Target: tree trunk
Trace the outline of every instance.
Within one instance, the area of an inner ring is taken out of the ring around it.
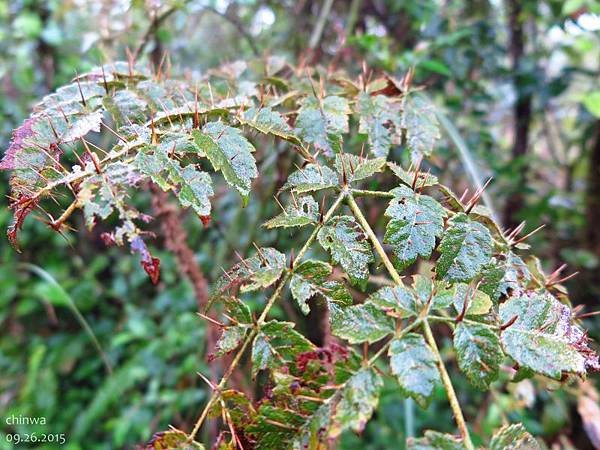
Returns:
[[[529,135],[532,111],[532,95],[528,88],[524,85],[526,81],[522,72],[523,59],[525,55],[525,40],[524,36],[521,0],[508,0],[509,18],[509,30],[510,42],[509,49],[512,63],[513,77],[513,82],[517,97],[513,110],[514,139],[511,154],[513,160],[522,159],[527,155],[529,142]],[[524,161],[519,167],[514,184],[516,189],[507,200],[504,212],[504,226],[514,228],[519,222],[516,217],[518,213],[524,206],[524,192],[526,188],[528,166]]]

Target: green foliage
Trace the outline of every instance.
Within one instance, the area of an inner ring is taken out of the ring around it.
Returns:
[[[262,60],[228,65],[205,75],[203,89],[187,80],[176,81],[124,64],[108,65],[79,77],[77,81],[47,98],[16,132],[1,167],[11,171],[13,222],[7,233],[13,243],[27,216],[45,203],[72,195],[74,199],[50,225],[58,231],[67,232],[66,222],[76,209],[82,209],[89,229],[101,221],[115,229],[102,235],[108,244],[130,245],[154,283],[158,283],[160,262],[147,248],[149,215],[132,198],[150,182],[175,196],[183,208],[191,207],[209,232],[230,233],[211,223],[210,216],[225,217],[219,196],[228,189],[212,172],[220,173],[244,206],[251,210],[250,194],[271,155],[259,149],[257,139],[277,139],[285,150],[275,158],[298,169],[280,181],[288,206],[264,225],[276,237],[292,230],[296,255],[286,256],[274,237],[274,247],[261,247],[223,273],[213,287],[204,316],[215,307],[227,323],[208,318],[221,331],[210,360],[233,354],[190,434],[172,431],[156,436],[145,448],[192,447],[204,419],[221,417],[223,428],[215,448],[236,448],[242,441],[258,449],[302,448],[319,449],[347,430],[361,433],[378,408],[386,372],[397,378],[400,394],[427,408],[442,384],[462,437],[432,431],[408,442],[408,448],[475,449],[431,326],[435,323],[449,324],[453,331],[453,356],[469,382],[483,391],[498,380],[505,353],[524,370],[558,379],[572,373],[582,377],[600,365],[582,329],[573,322],[571,307],[554,297],[557,291],[530,257],[516,255],[526,246],[516,244],[474,200],[465,204],[434,176],[423,174],[418,167],[432,152],[439,133],[434,106],[405,80],[400,86],[390,78],[342,83],[315,68],[309,75],[322,77],[319,95],[313,85],[292,68],[278,77],[276,90]],[[270,318],[274,306],[287,289],[303,315],[322,313],[325,325],[339,343],[319,347],[306,337],[300,324]],[[97,418],[116,398],[150,376],[146,370],[116,372],[78,421],[77,434],[83,437]],[[251,378],[265,384],[264,394],[257,390],[256,402],[227,386],[234,372],[247,361]],[[508,439],[529,441],[520,427],[501,430],[491,443],[497,446]],[[414,165],[385,164],[392,147],[400,146]],[[368,216],[355,201],[362,196],[379,205],[382,215]],[[105,127],[110,148],[100,151],[90,134]],[[413,269],[418,258],[429,264],[407,283],[398,271]],[[364,135],[375,158],[368,159],[353,145],[361,140]],[[312,312],[308,301],[315,297],[322,304]],[[368,190],[374,186],[388,186],[383,191]],[[62,165],[71,156],[78,164]],[[393,262],[383,244],[390,244]],[[331,261],[320,260],[324,249]],[[57,113],[57,102],[68,116]]]
[[[367,237],[355,218],[348,216],[336,216],[329,220],[319,232],[318,239],[322,247],[329,251],[334,262],[340,264],[353,283],[365,287],[367,282],[369,273],[368,266],[374,259]]]
[[[391,219],[387,226],[384,242],[392,245],[401,267],[408,266],[415,262],[418,255],[429,259],[436,243],[436,238],[440,237],[444,229],[443,222],[445,211],[437,201],[429,196],[417,194],[407,187],[401,186],[390,191],[394,196],[384,214]]]
[[[416,400],[422,407],[426,407],[431,399],[435,387],[440,381],[439,374],[436,365],[436,358],[422,336],[414,333],[409,333],[401,338],[392,340],[389,349],[390,365],[392,373],[397,377],[401,390]]]

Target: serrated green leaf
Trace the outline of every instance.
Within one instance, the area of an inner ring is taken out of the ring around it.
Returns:
[[[211,178],[207,173],[197,170],[191,165],[182,168],[177,160],[171,159],[164,144],[157,146],[147,146],[137,153],[135,161],[136,167],[143,173],[149,176],[163,191],[173,191],[184,208],[191,207],[200,217],[210,216],[211,206],[209,197],[214,195]]]
[[[424,438],[409,438],[407,441],[407,450],[465,450],[465,447],[461,439],[454,436],[430,430],[426,430]]]
[[[341,177],[345,172],[346,176],[346,181],[349,183],[362,180],[370,177],[374,174],[382,171],[383,167],[385,167],[385,158],[366,159],[352,154],[341,153],[336,155],[335,166],[338,173]]]
[[[526,430],[522,424],[513,424],[511,425],[506,425],[496,432],[491,440],[489,450],[540,450],[541,448],[538,442]]]
[[[332,271],[332,267],[327,263],[316,260],[305,260],[295,268],[290,283],[290,289],[292,296],[296,301],[304,314],[308,314],[310,311],[307,301],[312,297],[321,291],[322,286]]]
[[[337,186],[338,184],[338,177],[328,166],[321,166],[314,164],[308,164],[305,167],[294,172],[289,176],[286,183],[283,187],[283,189],[290,189],[299,193],[303,193],[325,189]]]
[[[368,135],[369,150],[377,157],[387,158],[390,149],[393,144],[399,144],[401,140],[400,104],[392,98],[382,95],[372,96],[366,93],[361,93],[358,98],[359,124],[359,133]]]
[[[222,276],[218,279],[213,296],[219,296],[232,285],[241,285],[240,292],[246,292],[268,287],[278,280],[286,267],[286,258],[284,254],[272,248],[261,248],[257,254],[237,264]]]
[[[410,173],[402,168],[401,166],[393,162],[388,162],[387,165],[398,178],[406,185],[412,187],[414,182],[414,188],[418,190],[424,187],[434,186],[438,184],[438,178],[435,176],[428,173],[419,171],[419,172],[416,176],[416,181],[415,178],[415,173]]]
[[[391,245],[401,267],[405,267],[413,263],[419,255],[428,259],[435,247],[436,239],[443,233],[443,221],[446,213],[443,207],[433,198],[422,194],[417,194],[406,186],[401,186],[390,191],[394,196],[384,214],[391,219],[386,228],[384,242]]]
[[[369,296],[367,301],[385,309],[393,309],[404,317],[408,317],[412,315],[417,315],[421,306],[413,291],[403,286],[387,286],[380,289]]]
[[[329,304],[330,312],[331,331],[333,335],[346,340],[352,344],[367,342],[372,343],[378,341],[394,332],[394,322],[385,312],[372,303],[365,303],[357,305],[347,306],[341,306],[331,303]]]
[[[255,377],[258,371],[268,369],[276,369],[281,366],[293,361],[298,354],[314,350],[314,345],[298,332],[294,330],[294,324],[289,322],[269,321],[263,325],[257,334],[254,340],[252,350],[252,376]]]
[[[382,379],[376,372],[371,369],[365,368],[354,374],[346,383],[341,393],[341,397],[336,409],[334,420],[334,424],[330,433],[331,438],[337,437],[343,430],[350,429],[357,433],[361,432],[370,418],[379,401],[379,396],[383,383]]]
[[[323,248],[329,251],[334,262],[339,263],[350,278],[353,283],[363,287],[365,286],[369,275],[368,265],[374,261],[373,255],[366,235],[360,226],[352,216],[334,216],[320,229],[317,237],[320,244]]]
[[[251,187],[251,180],[257,177],[258,173],[255,160],[252,154],[255,150],[251,143],[244,137],[239,130],[226,125],[221,122],[209,122],[202,128],[202,132],[196,130],[192,132],[196,145],[205,152],[215,170],[222,172],[227,182],[239,192],[243,200],[243,205],[247,204]]]
[[[469,219],[466,214],[460,213],[453,217],[448,228],[445,232],[438,248],[440,255],[436,267],[436,277],[451,281],[468,282],[474,278],[490,260],[492,255],[492,238],[488,230],[482,225]]]
[[[440,380],[435,357],[433,353],[421,335],[414,333],[409,333],[400,339],[396,338],[391,342],[388,352],[392,374],[397,376],[400,388],[404,394],[413,398],[420,406],[425,407],[429,404],[435,386]]]
[[[168,430],[170,431],[161,432],[154,434],[153,438],[140,449],[143,450],[204,450],[205,448],[203,445],[195,441],[190,443],[188,437],[184,432],[177,430]]]
[[[306,260],[295,268],[290,284],[290,289],[293,297],[299,304],[304,314],[307,314],[310,310],[305,302],[318,292],[318,286],[322,284],[332,272],[332,267],[327,263],[315,260]]]
[[[219,338],[215,346],[215,351],[209,356],[209,360],[222,356],[235,350],[243,341],[246,335],[248,328],[246,325],[233,325],[222,328],[221,336]]]
[[[317,409],[302,426],[297,436],[293,439],[291,448],[294,450],[319,450],[321,442],[323,441],[323,432],[329,428],[332,417],[332,404],[328,402],[317,408]]]
[[[297,145],[301,145],[301,141],[295,134],[292,129],[281,114],[268,107],[259,108],[253,107],[245,111],[239,119],[242,124],[253,128],[262,133],[275,136]]]
[[[119,90],[111,97],[106,97],[102,100],[105,107],[111,114],[117,123],[123,124],[123,125],[131,123],[144,123],[146,120],[148,108],[146,101],[137,95],[134,91],[128,90]]]
[[[441,136],[438,122],[433,105],[423,96],[418,93],[409,93],[405,99],[401,122],[401,126],[406,130],[407,138],[407,145],[411,152],[411,156],[413,163],[417,163],[420,159],[431,155],[435,143]]]
[[[454,331],[454,346],[456,350],[458,366],[472,384],[479,389],[484,390],[488,388],[490,384],[498,378],[499,368],[503,358],[503,353],[500,344],[499,336],[497,331],[483,324],[463,321],[458,324]]]
[[[447,287],[445,282],[434,280],[428,277],[421,275],[414,275],[412,283],[413,288],[419,300],[420,309],[430,301],[431,301],[432,309],[444,309],[448,307],[452,304],[454,297],[454,290]]]
[[[559,380],[564,372],[575,373],[582,375],[586,373],[586,353],[581,353],[578,349],[584,350],[581,344],[585,344],[585,339],[581,330],[575,325],[571,323],[571,314],[569,308],[559,302],[550,294],[546,292],[526,292],[509,299],[500,305],[500,318],[503,323],[515,322],[501,332],[501,339],[505,352],[521,366]],[[597,364],[597,354],[595,358]]]
[[[493,305],[493,303],[488,294],[469,285],[463,283],[459,283],[454,286],[453,302],[455,310],[460,314],[463,310],[465,299],[467,299],[467,305],[466,316],[483,315],[488,313]]]
[[[289,204],[286,208],[285,211],[265,223],[264,226],[271,229],[280,227],[284,228],[305,226],[306,225],[317,222],[319,218],[319,204],[310,196],[302,196]]]
[[[296,121],[296,127],[295,131],[305,143],[314,145],[315,148],[322,150],[327,154],[331,156],[341,150],[341,134],[349,132],[348,120],[348,116],[351,112],[347,100],[341,97],[335,96],[330,96],[320,100],[310,96],[306,98],[298,114]]]

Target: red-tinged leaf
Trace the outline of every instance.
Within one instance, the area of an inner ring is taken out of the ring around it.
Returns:
[[[16,159],[19,152],[24,146],[26,139],[34,135],[33,126],[35,122],[34,118],[29,118],[24,121],[22,125],[13,131],[12,138],[8,148],[3,158],[0,162],[0,169],[5,170],[11,170],[16,168]]]
[[[139,253],[141,257],[141,264],[143,268],[149,276],[153,284],[157,284],[159,280],[160,274],[160,259],[152,256],[145,243],[139,236],[135,236],[131,241],[131,249],[135,252]]]
[[[158,283],[160,275],[160,259],[155,257],[151,257],[150,261],[142,260],[141,263],[144,269],[150,277],[152,283],[156,285]]]
[[[12,203],[10,207],[13,209],[13,220],[7,230],[8,240],[14,248],[18,250],[17,234],[22,227],[24,221],[28,214],[32,212],[38,204],[38,200],[23,196]]]
[[[205,215],[207,216],[200,216],[200,220],[201,220],[204,227],[204,228],[208,228],[209,225],[211,221],[211,216],[209,215]]]
[[[177,430],[168,430],[170,431],[159,432],[155,434],[149,442],[142,446],[138,447],[139,450],[203,450],[204,446],[196,442],[188,442],[188,436],[183,431]]]

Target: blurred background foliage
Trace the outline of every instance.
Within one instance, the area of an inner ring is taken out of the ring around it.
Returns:
[[[344,67],[355,75],[361,73],[363,61],[371,68],[399,78],[412,66],[416,84],[424,87],[449,120],[432,162],[445,182],[460,191],[492,176],[489,193],[495,214],[506,228],[526,219],[528,230],[547,225],[529,241],[549,272],[565,262],[580,275],[568,282],[574,305],[583,305],[587,313],[598,309],[600,275],[600,2],[593,0],[287,0],[128,1],[124,0],[1,0],[0,5],[0,144],[6,150],[12,130],[26,117],[35,100],[100,63],[125,59],[128,52],[154,65],[168,51],[173,75],[200,74],[222,63],[265,55],[276,55],[333,68]],[[43,222],[30,220],[22,233],[23,253],[17,254],[3,239],[0,252],[0,448],[13,448],[3,437],[8,432],[66,433],[67,445],[34,447],[94,450],[132,448],[169,424],[188,430],[208,393],[197,373],[223,370],[219,363],[206,363],[208,332],[198,315],[193,284],[182,274],[175,256],[165,249],[159,224],[153,251],[161,257],[162,279],[157,287],[151,285],[136,258],[102,244],[99,226],[90,234],[79,220],[66,238],[48,229]],[[457,387],[476,436],[484,436],[507,419],[524,422],[529,430],[555,449],[594,448],[593,425],[600,422],[584,405],[599,402],[593,386],[562,388],[537,379],[497,386],[488,393],[476,392],[457,374]],[[235,251],[246,256],[254,243],[292,249],[296,236],[263,230],[259,225],[276,212],[271,198],[293,165],[286,161],[285,145],[265,151],[254,200],[243,210],[235,195],[220,195],[212,225],[204,231],[196,217],[183,216],[187,242],[209,282],[237,259]],[[347,434],[337,444],[340,449],[402,449],[406,435],[428,427],[454,426],[442,390],[426,412],[410,406],[390,383],[376,415],[361,437]],[[318,315],[305,319],[285,300],[276,314],[293,318],[319,344]],[[47,425],[8,426],[4,419],[10,416],[45,416]],[[592,316],[584,320],[595,340],[600,339],[600,317]],[[0,228],[5,228],[11,216],[5,200],[0,211]],[[8,175],[3,173],[0,194],[6,199]],[[151,209],[151,192],[138,200]],[[396,149],[391,159],[401,159],[402,149]],[[375,218],[383,212],[375,209],[368,213]]]

